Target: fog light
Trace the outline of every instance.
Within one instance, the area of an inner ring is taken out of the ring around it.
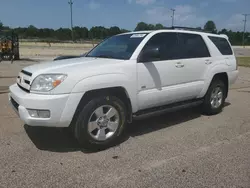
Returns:
[[[41,118],[50,118],[50,111],[48,110],[38,110],[38,116]]]
[[[40,110],[28,109],[29,115],[34,118],[50,118],[50,111],[48,110]]]
[[[38,115],[37,110],[34,110],[28,109],[29,115],[34,118],[38,118]]]

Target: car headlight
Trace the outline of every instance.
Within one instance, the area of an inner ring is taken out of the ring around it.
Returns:
[[[40,75],[36,77],[34,81],[32,83],[31,87],[31,91],[46,92],[47,92],[53,89],[59,85],[64,81],[67,76],[68,75],[60,74],[43,74],[45,75]]]

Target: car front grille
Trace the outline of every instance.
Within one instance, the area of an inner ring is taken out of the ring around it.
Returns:
[[[23,87],[17,83],[18,87],[24,91],[28,93],[29,93],[31,92],[27,89]]]
[[[31,77],[32,75],[33,74],[29,72],[24,70],[21,70],[22,73],[26,75]]]
[[[30,85],[30,81],[26,80],[24,80],[25,83],[29,85]]]
[[[31,79],[32,75],[33,74],[29,72],[24,70],[23,70],[22,69],[17,78],[17,83],[18,87],[24,91],[29,93],[30,91],[30,86],[32,79],[31,81],[32,77]]]

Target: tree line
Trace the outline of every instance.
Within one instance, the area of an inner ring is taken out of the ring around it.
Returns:
[[[72,40],[72,34],[71,29],[67,28],[52,29],[50,28],[37,28],[31,25],[27,27],[20,27],[12,29],[15,33],[19,35],[19,38],[24,39],[35,39],[51,41],[55,41],[56,40],[61,41]],[[73,38],[77,41],[81,40],[104,39],[111,36],[122,33],[128,32],[130,30],[123,29],[116,26],[108,28],[101,26],[95,26],[89,29],[85,27],[77,26],[73,28]],[[199,27],[195,29],[200,29],[208,32],[222,34],[226,34],[229,38],[230,42],[234,45],[242,45],[243,32],[235,31],[224,29],[218,31],[214,22],[212,21],[208,21],[203,28]],[[134,31],[151,30],[155,30],[167,28],[161,24],[148,24],[144,22],[139,22],[134,30]],[[245,34],[245,44],[250,45],[250,34],[249,32]],[[10,28],[4,25],[0,21],[0,30],[9,30]]]
[[[72,34],[71,29],[67,28],[52,29],[50,28],[36,28],[35,26],[31,25],[27,27],[23,27],[13,28],[12,31],[18,35],[20,39],[34,39],[55,40],[61,40],[63,41],[72,39]],[[73,39],[79,41],[79,40],[94,39],[103,39],[110,36],[126,32],[129,30],[121,29],[119,27],[113,26],[115,27],[106,28],[102,26],[96,26],[89,29],[85,27],[81,27],[77,26],[73,28]],[[3,25],[2,30],[6,30],[4,31],[11,29],[8,27],[4,26]]]

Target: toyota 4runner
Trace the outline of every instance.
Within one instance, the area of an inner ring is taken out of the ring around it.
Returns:
[[[25,68],[19,73],[16,84],[10,86],[9,100],[13,108],[24,122],[28,125],[33,126],[64,127],[70,127],[75,137],[84,148],[104,148],[116,143],[124,131],[127,123],[140,116],[159,111],[180,107],[184,107],[193,104],[201,106],[204,113],[211,115],[221,112],[231,84],[236,81],[238,74],[237,62],[227,36],[177,29],[166,29],[166,30],[131,32],[113,36],[105,40],[81,57],[72,58],[33,65]]]

